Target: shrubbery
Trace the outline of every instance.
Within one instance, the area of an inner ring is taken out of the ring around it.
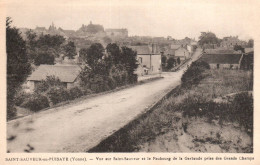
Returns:
[[[48,93],[47,91],[47,95],[49,99],[50,99],[53,104],[55,104],[60,103],[60,102],[69,100],[70,96],[68,91],[64,88],[63,88],[54,87],[50,89]]]
[[[21,91],[22,92],[17,93],[14,99],[15,103],[16,106],[20,106],[25,100],[31,96],[31,94]]]
[[[181,79],[183,87],[184,86],[188,86],[188,87],[194,84],[200,83],[198,82],[203,79],[206,76],[202,73],[206,70],[211,68],[210,67],[209,64],[203,61],[195,61],[197,62],[193,62],[191,65],[186,71],[183,75]]]
[[[253,126],[253,97],[246,92],[245,93],[241,93],[237,94],[236,95],[233,100],[229,103],[218,103],[211,101],[200,100],[200,98],[196,97],[189,97],[184,100],[183,103],[179,104],[177,108],[178,109],[183,111],[183,116],[194,117],[207,117],[207,118],[210,122],[213,120],[219,120],[220,125],[221,124],[226,121],[227,122],[237,122],[246,129],[246,131],[250,134],[252,134]]]
[[[74,88],[69,89],[68,94],[69,92],[69,98],[72,100],[80,97],[84,95],[83,91],[78,87],[74,87]]]
[[[22,107],[30,109],[31,111],[35,111],[35,112],[45,108],[49,107],[49,103],[47,97],[41,94],[35,93],[36,94],[32,94],[30,97],[26,98],[22,105],[21,105]]]

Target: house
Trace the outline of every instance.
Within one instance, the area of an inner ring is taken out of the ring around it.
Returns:
[[[211,69],[240,69],[241,62],[243,57],[243,54],[204,54],[201,58],[201,59],[209,64]]]
[[[224,37],[221,43],[220,42],[220,47],[228,48],[232,48],[236,45],[245,46],[247,45],[247,42],[239,40],[238,37],[239,36],[232,37],[234,36],[230,36],[228,37]]]
[[[128,37],[128,30],[126,29],[106,29],[105,31],[107,35],[107,36],[112,37]]]
[[[136,74],[139,76],[150,74],[160,74],[161,72],[161,54],[158,49],[155,45],[145,45],[143,46],[130,46],[133,50],[137,52],[137,60],[139,65],[136,71]]]
[[[189,51],[185,48],[183,47],[178,48],[175,52],[175,58],[178,59],[179,58],[181,62],[186,60],[190,58],[191,56],[189,55],[191,55]]]
[[[206,54],[240,54],[242,53],[233,49],[227,49],[219,48],[217,49],[205,49],[204,52]]]
[[[33,91],[41,81],[46,79],[47,76],[54,76],[58,78],[64,85],[67,89],[77,86],[79,84],[79,80],[78,77],[80,73],[81,69],[81,67],[77,65],[40,65],[29,77],[27,80],[27,84],[29,87],[31,92],[32,91]]]

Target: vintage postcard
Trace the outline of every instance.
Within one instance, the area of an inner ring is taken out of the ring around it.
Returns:
[[[92,0],[19,0],[1,0],[1,70],[1,143],[0,164],[143,164],[254,164],[260,164],[259,155],[259,96],[259,59],[257,54],[259,50],[259,1],[225,0],[168,0],[164,1],[146,0],[105,0],[96,1]]]

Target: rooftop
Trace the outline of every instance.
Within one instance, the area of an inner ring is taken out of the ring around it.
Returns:
[[[74,82],[75,80],[78,76],[81,70],[81,68],[77,65],[40,65],[30,76],[27,80],[36,81],[38,81],[45,80],[47,76],[54,76],[60,79],[61,82]]]
[[[239,62],[242,56],[242,54],[205,54],[201,57],[201,61],[202,60],[210,64],[239,64]]]

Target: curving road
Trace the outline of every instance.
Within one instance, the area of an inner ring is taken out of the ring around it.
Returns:
[[[131,121],[146,110],[160,99],[170,90],[180,84],[180,79],[184,70],[188,67],[184,67],[180,70],[181,71],[161,74],[165,78],[129,88],[95,97],[89,98],[85,100],[40,112],[33,115],[10,121],[7,124],[7,148],[8,152],[44,152],[48,153],[65,152],[84,152],[98,144],[101,141]],[[193,56],[192,61],[196,60],[201,54],[201,49],[197,49]]]

